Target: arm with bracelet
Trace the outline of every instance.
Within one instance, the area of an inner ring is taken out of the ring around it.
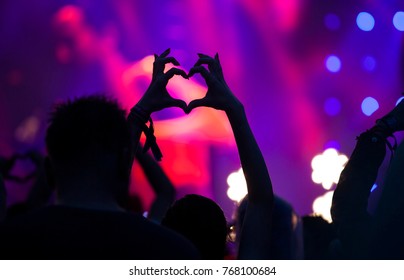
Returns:
[[[172,98],[166,88],[169,80],[175,75],[180,75],[188,80],[186,73],[182,70],[174,67],[164,73],[165,65],[171,63],[176,66],[179,66],[179,62],[173,57],[168,57],[170,50],[169,48],[160,55],[154,55],[155,59],[153,66],[153,71],[151,83],[143,96],[135,106],[131,110],[128,117],[128,121],[131,127],[135,144],[134,151],[137,149],[142,132],[144,132],[146,137],[146,142],[144,148],[145,153],[150,147],[156,160],[160,161],[162,157],[161,152],[157,144],[154,134],[153,122],[151,118],[151,113],[170,107],[178,107],[185,110],[186,106],[185,102],[181,100]],[[147,122],[149,122],[149,126],[146,126]],[[134,158],[134,153],[132,158]]]
[[[341,241],[343,254],[342,258],[349,259],[361,259],[374,258],[372,251],[372,243],[374,227],[374,220],[367,211],[369,195],[378,175],[378,171],[385,157],[387,145],[393,152],[394,149],[388,140],[388,137],[393,137],[393,133],[400,130],[401,124],[399,112],[404,111],[404,104],[402,101],[397,107],[384,117],[376,121],[376,125],[369,130],[363,133],[358,137],[356,146],[347,164],[342,172],[333,197],[331,211],[333,222],[337,228],[338,237]]]
[[[250,127],[242,104],[233,94],[225,81],[218,55],[213,58],[207,55],[199,54],[199,59],[189,73],[190,78],[196,73],[200,73],[207,83],[208,89],[205,98],[194,100],[188,105],[187,112],[191,112],[194,108],[202,106],[210,107],[225,112],[231,125],[238,150],[241,163],[246,180],[249,199],[239,245],[238,254],[238,259],[269,259],[270,255],[270,236],[272,219],[273,197],[272,185],[264,159]],[[208,65],[207,69],[201,65]]]

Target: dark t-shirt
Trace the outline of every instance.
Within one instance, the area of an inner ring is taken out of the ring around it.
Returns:
[[[198,259],[198,253],[191,243],[172,231],[151,222],[139,215],[123,212],[103,211],[62,206],[50,206],[5,222],[0,227],[0,259],[7,259],[133,259],[143,259],[147,260],[160,259]]]

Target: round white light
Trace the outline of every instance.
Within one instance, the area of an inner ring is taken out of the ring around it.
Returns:
[[[227,183],[229,187],[227,191],[227,194],[230,199],[236,202],[240,202],[247,194],[248,192],[247,190],[247,186],[244,175],[243,170],[240,168],[239,170],[230,174],[227,179]]]
[[[312,179],[314,183],[321,184],[324,189],[329,190],[332,186],[338,182],[341,173],[344,167],[348,160],[347,156],[343,154],[338,154],[338,151],[332,148],[330,148],[325,150],[322,154],[317,155],[313,158],[311,162],[312,172]]]

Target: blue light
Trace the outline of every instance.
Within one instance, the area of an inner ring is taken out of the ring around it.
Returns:
[[[340,27],[340,20],[338,16],[334,14],[327,14],[324,19],[325,26],[330,30],[338,30]]]
[[[376,184],[374,184],[372,187],[370,192],[372,192],[379,186]]]
[[[404,31],[404,12],[402,11],[400,11],[396,13],[393,18],[393,23],[396,29],[400,31]]]
[[[370,14],[366,12],[363,12],[359,13],[356,19],[357,25],[361,30],[366,31],[370,31],[374,28],[375,22],[374,17]]]
[[[404,98],[404,97],[401,97],[397,100],[396,105],[397,106]]]
[[[327,57],[326,62],[326,67],[330,72],[335,73],[340,71],[341,67],[341,63],[340,59],[336,56],[335,55],[331,55]]]
[[[337,98],[331,97],[326,100],[324,104],[324,109],[327,114],[331,116],[335,116],[338,115],[341,109],[341,104],[339,100]]]
[[[341,146],[339,142],[335,140],[331,140],[327,142],[324,146],[324,150],[331,148],[332,148],[338,151],[341,149]]]
[[[379,105],[376,99],[375,99],[371,97],[366,97],[363,101],[361,105],[362,112],[367,116],[371,116],[373,113],[379,109]]]
[[[362,65],[364,69],[370,72],[374,71],[376,67],[376,61],[374,57],[370,56],[366,56],[363,61]]]

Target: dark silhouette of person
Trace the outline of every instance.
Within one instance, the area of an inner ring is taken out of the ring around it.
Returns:
[[[56,205],[45,207],[7,221],[0,226],[0,258],[5,259],[193,259],[199,257],[198,253],[190,242],[176,233],[153,223],[141,216],[123,211],[119,204],[127,199],[129,176],[134,156],[141,134],[145,129],[145,123],[152,112],[173,106],[185,107],[185,103],[172,99],[165,88],[169,79],[178,74],[186,76],[181,70],[174,68],[164,73],[165,63],[176,63],[175,59],[167,57],[169,50],[156,57],[152,81],[150,86],[140,101],[135,105],[127,120],[125,112],[114,102],[102,96],[90,96],[59,104],[53,110],[46,136],[48,155],[45,163],[49,184],[56,189]],[[145,119],[143,114],[149,114]]]

